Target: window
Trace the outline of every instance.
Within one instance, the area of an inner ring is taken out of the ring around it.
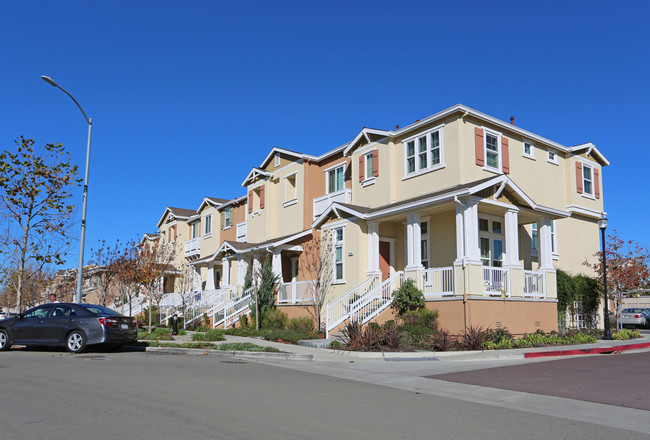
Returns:
[[[292,174],[292,175],[285,177],[284,182],[285,183],[285,206],[288,206],[286,202],[291,202],[297,200],[296,185],[297,177],[297,173]]]
[[[484,266],[501,267],[503,259],[503,233],[501,220],[483,218],[479,218],[479,223],[480,253],[482,262]]]
[[[428,221],[424,221],[420,223],[421,233],[421,263],[424,268],[427,269],[429,268],[429,240]]]
[[[345,163],[333,169],[326,171],[327,187],[327,192],[331,193],[343,190],[344,188],[344,177]]]
[[[531,226],[531,250],[534,255],[538,253],[539,247],[539,239],[538,224],[534,222]],[[552,253],[556,254],[557,252],[556,224],[556,220],[552,220],[551,225],[551,247]]]
[[[223,212],[224,216],[223,217],[223,227],[224,229],[229,227],[232,226],[232,213],[233,215],[232,209],[234,208],[229,208]]]
[[[209,214],[205,216],[205,224],[204,235],[210,235],[211,233],[211,214]]]
[[[191,228],[191,238],[199,238],[200,222],[197,221],[197,222],[192,223]]]
[[[373,177],[373,154],[372,152],[365,154],[365,179],[369,179]]]
[[[279,153],[278,152],[275,156],[275,161],[274,163],[276,168],[280,166],[281,164],[281,157]]]
[[[548,153],[548,162],[550,162],[555,164],[559,163],[557,161],[557,156],[554,151],[549,150]]]
[[[582,175],[583,177],[583,190],[585,194],[593,196],[594,195],[593,172],[593,168],[589,165],[583,163],[582,167],[583,169]]]
[[[441,166],[442,160],[441,129],[439,128],[429,132],[410,140],[405,141],[405,170],[407,175],[414,173],[424,172],[430,170],[436,169]]]
[[[524,146],[523,155],[526,157],[534,159],[535,158],[534,153],[534,145],[530,143],[526,142],[524,142]]]
[[[485,149],[486,167],[493,168],[498,170],[500,167],[500,163],[499,136],[489,133],[486,130],[485,137]]]
[[[333,230],[334,248],[334,282],[339,282],[344,281],[343,258],[344,254],[343,237],[343,228],[338,228]]]

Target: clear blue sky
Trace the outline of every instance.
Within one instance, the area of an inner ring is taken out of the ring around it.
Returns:
[[[612,163],[604,172],[604,198],[612,229],[617,228],[622,236],[650,246],[649,198],[646,192],[650,151],[648,143],[650,88],[650,1],[476,2],[351,2],[266,1],[252,2],[180,1],[50,1],[0,2],[0,33],[2,64],[0,71],[0,149],[9,149],[20,134],[40,142],[63,142],[83,171],[87,126],[72,100],[40,79],[40,75],[49,75],[73,94],[94,120],[89,189],[87,250],[103,237],[110,242],[152,232],[167,205],[197,209],[204,196],[231,198],[245,194],[240,184],[252,166],[258,166],[273,145],[318,155],[351,140],[364,126],[391,130],[460,103],[504,120],[514,115],[518,126],[568,146],[593,141]],[[67,268],[77,265],[76,248],[68,258]]]

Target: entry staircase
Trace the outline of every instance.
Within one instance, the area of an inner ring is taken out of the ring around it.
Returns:
[[[234,324],[243,316],[251,313],[250,305],[253,299],[254,287],[251,287],[238,296],[233,297],[212,308],[210,316],[212,316],[213,320],[213,329],[223,324],[225,329]]]
[[[389,306],[392,301],[393,292],[401,287],[404,282],[404,271],[399,271],[392,276],[380,283],[380,275],[373,275],[334,301],[327,305],[326,312],[326,337],[330,337],[330,332],[335,328],[346,321],[364,323],[368,322]]]

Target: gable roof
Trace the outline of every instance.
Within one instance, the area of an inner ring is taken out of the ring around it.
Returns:
[[[343,155],[346,156],[355,148],[360,141],[364,140],[368,143],[372,143],[371,136],[376,139],[388,137],[391,133],[390,131],[368,128],[364,127],[359,133],[346,147],[344,151]]]
[[[294,151],[277,147],[273,147],[269,153],[262,162],[259,168],[264,168],[268,164],[275,154],[279,153],[287,156],[292,157],[299,159],[316,159],[316,156],[314,156]]]
[[[227,202],[228,202],[228,199],[224,199],[212,197],[205,197],[196,212],[198,214],[207,204],[207,206],[218,207]]]
[[[258,177],[267,178],[271,177],[272,173],[261,169],[254,166],[245,179],[242,183],[242,187],[246,187],[250,181]]]
[[[173,216],[174,218],[185,221],[189,220],[191,216],[196,214],[196,211],[189,209],[173,207],[166,207],[164,212],[157,224],[158,229],[163,223],[163,221],[168,214]]]
[[[610,163],[600,151],[596,147],[592,142],[587,142],[587,143],[575,146],[569,148],[569,151],[575,154],[579,153],[587,149],[586,155],[588,156],[592,154],[600,161],[602,166],[608,166]]]
[[[361,219],[371,219],[420,207],[452,200],[461,196],[474,195],[487,188],[500,185],[498,192],[500,194],[504,188],[508,187],[518,200],[523,204],[527,205],[534,210],[542,212],[559,217],[570,217],[570,212],[563,211],[537,204],[528,196],[506,175],[502,175],[483,179],[459,185],[430,193],[373,208],[338,202],[333,202],[312,224],[312,228],[318,228],[332,214],[340,216],[339,212],[344,212]]]

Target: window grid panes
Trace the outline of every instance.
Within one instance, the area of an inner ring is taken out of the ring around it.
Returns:
[[[406,166],[406,174],[414,173],[428,170],[440,165],[442,161],[442,154],[441,135],[440,130],[436,130],[417,138],[417,139],[406,142],[405,154]],[[416,142],[417,144],[417,152],[416,149]]]
[[[491,168],[499,168],[499,156],[498,137],[490,134],[486,132],[486,165]]]
[[[328,193],[331,193],[343,190],[344,184],[344,165],[343,165],[327,172],[328,176]]]
[[[372,177],[374,172],[373,165],[373,154],[372,152],[365,155],[365,178],[368,179]]]
[[[339,228],[334,230],[334,241],[335,239],[334,248],[334,275],[335,281],[339,281],[343,280],[343,228]]]
[[[585,165],[583,165],[583,183],[584,193],[586,194],[593,195],[593,182],[592,167]]]

